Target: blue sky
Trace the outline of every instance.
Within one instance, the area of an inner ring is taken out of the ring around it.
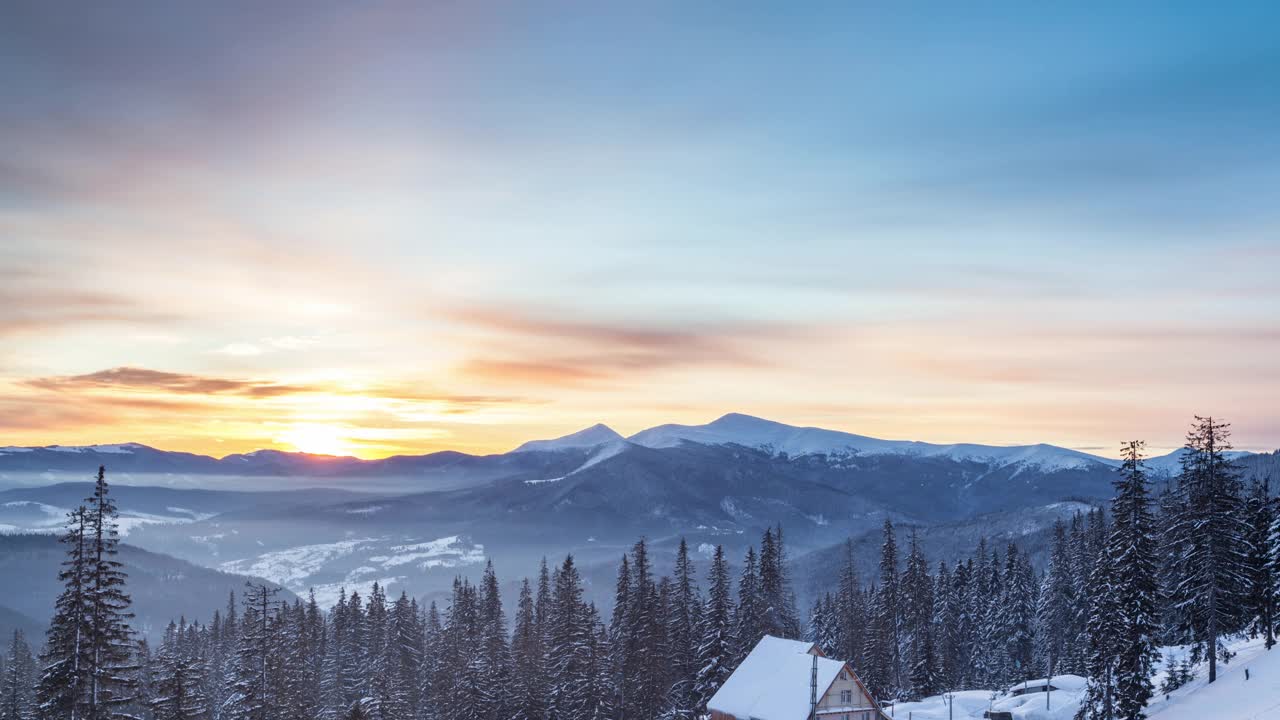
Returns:
[[[3,432],[28,442],[144,441],[211,452],[299,443],[368,455],[451,446],[484,451],[602,420],[626,430],[668,420],[700,421],[734,410],[882,436],[999,443],[1043,441],[1108,450],[1131,436],[1171,447],[1193,412],[1228,415],[1243,446],[1280,445],[1280,293],[1274,280],[1280,229],[1280,11],[1271,4],[984,4],[917,3],[701,4],[228,3],[209,5],[129,2],[68,10],[51,3],[5,3],[0,32],[0,226],[0,406]],[[266,397],[185,392],[170,376],[299,389]]]

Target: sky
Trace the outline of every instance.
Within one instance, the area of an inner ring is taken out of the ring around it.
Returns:
[[[264,447],[373,457],[449,449],[491,453],[603,422],[626,434],[663,422],[703,423],[729,411],[889,438],[994,444],[1051,443],[1114,456],[1123,440],[1143,437],[1155,451],[1178,446],[1194,413],[1227,417],[1241,449],[1280,447],[1280,78],[1279,5],[1272,3],[802,3],[120,2],[90,5],[7,1],[0,6],[0,446],[132,442],[220,456]]]

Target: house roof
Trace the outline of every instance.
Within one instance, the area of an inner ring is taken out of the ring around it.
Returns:
[[[818,692],[819,698],[828,690],[845,663],[811,654],[814,648],[812,643],[782,639],[765,635],[707,704],[709,709],[744,719],[765,720],[804,720],[809,715],[811,694],[811,674],[815,656],[818,664]]]

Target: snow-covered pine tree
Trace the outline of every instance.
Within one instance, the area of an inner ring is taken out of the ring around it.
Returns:
[[[119,543],[116,506],[110,495],[104,467],[100,466],[96,477],[93,494],[85,500],[85,555],[84,594],[87,617],[85,641],[87,645],[84,685],[85,695],[84,720],[104,720],[118,716],[122,708],[131,701],[134,644],[130,624],[133,615],[129,611],[131,600],[125,589],[127,577],[122,564],[116,559]]]
[[[1100,558],[1094,565],[1089,582],[1090,612],[1087,627],[1089,654],[1087,667],[1088,679],[1085,695],[1076,716],[1077,720],[1113,720],[1118,714],[1115,668],[1118,653],[1117,642],[1121,626],[1113,592],[1114,582],[1111,563]]]
[[[893,524],[886,518],[883,529],[884,539],[879,567],[879,588],[873,620],[875,636],[878,642],[884,646],[885,687],[883,697],[899,697],[904,686],[902,671],[902,643],[901,639],[902,607],[900,582],[897,568],[898,554]]]
[[[512,664],[505,617],[502,605],[497,577],[490,560],[486,565],[480,589],[479,610],[480,644],[476,647],[478,666],[484,681],[481,702],[481,716],[483,720],[508,720],[514,709],[511,705],[508,688],[512,673]]]
[[[581,577],[570,554],[555,574],[547,622],[547,642],[549,688],[547,720],[576,720],[587,717],[601,701],[593,696],[593,688],[596,684],[593,673],[601,672],[597,657],[593,652],[593,644],[597,642],[589,607],[582,600],[583,593]]]
[[[934,593],[933,580],[929,575],[927,561],[919,544],[917,532],[912,529],[906,567],[902,580],[902,622],[908,651],[906,659],[909,669],[907,696],[913,698],[921,698],[938,693],[937,664],[933,624],[934,614]]]
[[[737,643],[734,637],[733,614],[729,570],[722,546],[717,545],[714,551],[707,579],[708,595],[700,617],[701,640],[698,649],[698,670],[695,682],[695,691],[697,698],[696,710],[700,714],[705,712],[706,703],[731,673],[735,666],[733,662]]]
[[[198,647],[193,646],[184,626],[180,627],[171,623],[155,657],[153,677],[153,690],[148,704],[154,720],[204,720],[209,717],[209,699],[206,694],[205,669]]]
[[[1047,569],[1042,580],[1037,609],[1037,665],[1047,674],[1051,675],[1064,665],[1068,643],[1072,640],[1071,624],[1076,593],[1072,573],[1066,525],[1060,520],[1056,520],[1053,529],[1053,542]]]
[[[345,588],[340,588],[338,600],[330,610],[325,643],[325,652],[322,664],[321,685],[322,720],[339,720],[348,708],[347,689],[350,684],[347,679],[346,674],[349,664],[345,656],[349,648],[349,618],[347,597]]]
[[[665,620],[667,653],[666,665],[672,678],[667,701],[668,709],[664,717],[680,720],[692,720],[696,714],[697,697],[695,687],[699,667],[698,658],[700,617],[702,602],[694,568],[685,539],[681,538],[675,561],[671,591]]]
[[[441,716],[439,709],[441,703],[439,689],[436,684],[437,680],[442,674],[442,651],[444,632],[440,613],[436,602],[432,601],[425,613],[425,617],[422,622],[423,628],[423,655],[419,680],[420,707],[418,717],[424,720],[438,720]]]
[[[1268,650],[1276,644],[1275,634],[1277,595],[1272,558],[1270,534],[1277,517],[1277,500],[1271,496],[1269,478],[1254,477],[1245,504],[1245,508],[1249,530],[1248,537],[1248,587],[1246,612],[1250,622],[1249,629],[1251,637],[1263,637],[1265,646]]]
[[[854,562],[852,540],[846,540],[838,588],[835,599],[834,622],[833,657],[849,662],[857,669],[862,665],[861,640],[867,624],[866,610],[863,592]]]
[[[614,650],[609,657],[611,679],[611,685],[618,694],[624,692],[623,678],[627,668],[628,659],[626,637],[630,603],[632,597],[631,586],[632,572],[628,555],[624,552],[621,558],[615,584],[614,606],[608,629],[610,645]],[[611,699],[611,704],[616,707],[623,707],[625,703],[620,695]]]
[[[274,720],[283,714],[284,702],[279,693],[280,683],[276,673],[279,669],[278,642],[275,625],[277,610],[274,599],[279,590],[260,583],[246,582],[246,592],[242,597],[243,609],[240,638],[236,654],[236,671],[232,679],[232,692],[227,701],[228,716],[233,720]]]
[[[37,707],[41,718],[80,720],[84,717],[84,689],[85,673],[88,666],[88,602],[86,586],[87,558],[86,524],[87,512],[83,505],[68,513],[67,530],[59,540],[67,546],[67,557],[59,574],[63,589],[55,603],[55,610],[47,632],[45,651],[42,656],[44,666],[37,689]]]
[[[1117,613],[1114,670],[1115,702],[1118,720],[1139,720],[1145,716],[1145,707],[1153,692],[1151,677],[1158,654],[1156,638],[1159,629],[1157,572],[1158,568],[1154,520],[1144,464],[1144,443],[1130,440],[1122,449],[1123,462],[1118,479],[1114,483],[1116,493],[1112,503],[1112,528],[1104,561],[1109,564],[1111,603]]]
[[[764,635],[764,624],[762,619],[764,607],[760,591],[759,570],[755,548],[748,546],[738,584],[738,598],[734,618],[734,636],[736,643],[732,665],[736,667]]]
[[[956,664],[960,653],[958,649],[958,604],[954,598],[955,582],[951,571],[945,561],[940,561],[934,578],[934,614],[932,620],[937,659],[937,682],[940,690],[957,689],[958,668]]]
[[[1176,553],[1176,583],[1171,590],[1174,606],[1185,613],[1195,640],[1202,644],[1209,661],[1209,683],[1216,680],[1221,636],[1244,628],[1248,583],[1249,526],[1244,517],[1240,470],[1227,454],[1231,449],[1229,424],[1213,418],[1197,416],[1187,438],[1178,490],[1182,497],[1172,536],[1180,545],[1171,549]]]
[[[388,696],[381,703],[383,717],[389,720],[414,720],[419,716],[420,702],[420,681],[424,652],[423,642],[424,632],[417,604],[403,591],[392,607],[389,620],[388,642],[386,647],[387,659],[384,663],[392,677]]]
[[[511,648],[514,667],[518,669],[512,679],[513,720],[542,720],[545,715],[546,684],[542,640],[537,623],[533,594],[527,577],[522,584],[518,602]]]
[[[614,646],[613,652],[620,655],[623,665],[621,681],[621,701],[616,710],[623,720],[650,720],[661,715],[668,686],[663,649],[665,631],[663,610],[657,585],[654,581],[646,543],[642,537],[633,547],[631,555],[631,572],[630,589],[621,646]]]
[[[36,676],[35,660],[28,643],[20,630],[14,629],[3,663],[3,675],[0,681],[0,720],[32,720],[36,717],[34,691]]]
[[[1005,568],[1003,576],[1004,583],[998,615],[999,636],[1003,642],[1002,674],[999,679],[1000,685],[1011,685],[1039,674],[1039,669],[1034,666],[1032,660],[1036,600],[1034,578],[1029,564],[1013,543],[1009,543],[1006,550]]]

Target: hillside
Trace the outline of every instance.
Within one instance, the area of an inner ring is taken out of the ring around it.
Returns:
[[[208,620],[215,610],[224,610],[231,592],[240,593],[248,581],[262,582],[257,578],[209,569],[179,559],[126,544],[121,544],[119,557],[128,576],[128,590],[133,599],[134,627],[153,638],[163,631],[169,621],[183,615],[190,619]],[[57,574],[65,553],[64,548],[55,537],[47,535],[0,535],[0,577],[13,582],[19,577],[23,580],[16,590],[6,594],[5,604],[17,620],[37,623],[41,632],[52,612],[54,602],[61,589]],[[10,616],[0,613],[0,622]],[[295,597],[286,590],[283,597]]]

